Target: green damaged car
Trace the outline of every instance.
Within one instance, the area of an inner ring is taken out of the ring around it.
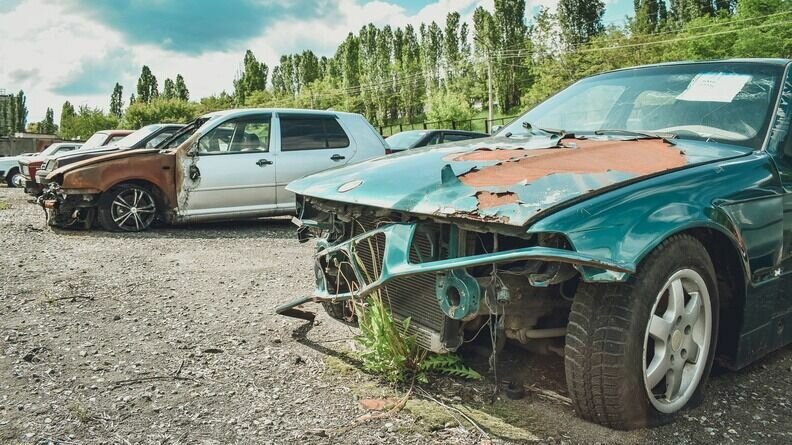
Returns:
[[[701,400],[714,359],[735,370],[792,341],[792,78],[789,61],[756,59],[655,65],[613,71],[583,79],[530,110],[492,137],[413,150],[306,177],[287,186],[297,194],[301,239],[317,238],[315,294],[282,305],[277,312],[299,316],[298,304],[320,301],[332,316],[346,322],[355,322],[353,300],[379,291],[397,319],[411,318],[409,329],[423,348],[438,352],[454,351],[489,322],[499,338],[518,342],[533,350],[564,353],[569,394],[580,417],[614,428],[626,429],[668,422],[677,413]]]

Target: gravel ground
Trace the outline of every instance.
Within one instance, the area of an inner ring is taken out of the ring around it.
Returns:
[[[440,377],[417,391],[402,412],[363,422],[361,399],[399,397],[401,392],[358,370],[350,359],[354,332],[321,313],[313,325],[273,314],[275,305],[311,291],[312,246],[296,243],[289,219],[281,219],[156,229],[140,234],[51,230],[45,226],[42,210],[27,202],[20,189],[0,189],[0,443],[460,443],[504,443],[534,440],[549,443],[792,443],[792,348],[780,351],[740,372],[715,372],[705,404],[684,414],[674,424],[651,430],[616,432],[580,421],[563,401],[546,394],[566,395],[561,358],[533,355],[508,346],[498,366],[500,374],[519,377],[533,387],[521,401],[493,395],[493,375],[478,384]],[[469,356],[474,366],[484,361],[473,350]],[[483,432],[462,417],[472,417]]]

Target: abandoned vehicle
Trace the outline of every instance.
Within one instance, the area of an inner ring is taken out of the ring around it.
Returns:
[[[35,173],[35,182],[42,187],[49,183],[46,179],[50,172],[60,167],[94,157],[100,156],[117,151],[144,148],[161,148],[160,145],[168,143],[172,135],[185,126],[181,124],[152,124],[143,127],[108,145],[96,148],[49,156],[44,160],[41,166]],[[185,138],[190,134],[185,133]]]
[[[384,155],[386,142],[361,115],[341,112],[281,109],[240,109],[211,113],[202,117],[175,134],[159,148],[120,151],[80,161],[55,169],[46,177],[47,185],[39,201],[46,211],[48,224],[55,226],[91,228],[96,221],[107,230],[130,231],[145,230],[157,219],[167,223],[176,223],[253,218],[295,214],[295,197],[284,188],[290,181],[309,174]],[[194,133],[180,144],[185,133]]]
[[[43,190],[43,186],[35,180],[37,171],[43,164],[49,156],[68,151],[63,149],[52,152],[44,151],[36,156],[26,157],[20,160],[19,165],[23,177],[25,193],[35,196],[39,196]],[[133,132],[132,130],[104,130],[95,133],[83,143],[63,143],[73,147],[70,151],[84,150],[86,151],[112,144],[122,139]]]
[[[331,316],[354,323],[355,307],[349,301],[379,292],[396,319],[410,318],[409,331],[423,348],[437,352],[454,351],[488,323],[495,337],[512,339],[531,349],[564,351],[567,386],[578,416],[611,427],[625,429],[667,422],[681,410],[700,401],[714,359],[735,370],[792,340],[792,187],[792,78],[789,61],[756,59],[655,65],[614,71],[583,79],[543,102],[489,138],[413,150],[296,180],[287,187],[298,195],[299,239],[316,238],[315,293],[276,308],[283,315],[308,316],[296,306],[320,301]]]

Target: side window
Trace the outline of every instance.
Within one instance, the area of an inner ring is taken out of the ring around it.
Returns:
[[[199,154],[219,154],[243,152],[269,152],[270,126],[270,116],[255,116],[253,117],[245,117],[231,120],[216,127],[200,139],[198,144]]]
[[[444,143],[468,140],[472,138],[472,136],[464,134],[454,133],[445,133],[444,136],[444,140],[443,138]]]
[[[441,139],[442,133],[437,132],[439,133],[434,134],[425,145],[427,146],[440,144],[441,143]]]
[[[348,137],[337,121],[333,117],[311,116],[293,116],[283,115],[280,119],[282,141],[281,146],[282,151],[290,151],[338,148],[344,148],[349,146],[350,142]]]

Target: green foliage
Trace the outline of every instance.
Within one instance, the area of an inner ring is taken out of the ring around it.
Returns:
[[[366,303],[357,305],[359,325],[362,333],[356,339],[362,350],[360,357],[363,367],[366,371],[382,375],[386,380],[396,383],[403,383],[413,380],[426,383],[428,373],[439,373],[467,379],[480,379],[481,375],[465,365],[457,355],[440,355],[430,354],[419,347],[414,336],[408,334],[410,319],[406,319],[401,322],[395,321],[378,292],[369,297]]]
[[[443,91],[439,91],[429,96],[426,105],[426,115],[428,120],[433,121],[458,121],[470,119],[473,114],[473,110],[463,94]]]
[[[419,348],[414,337],[407,334],[410,322],[408,318],[400,323],[396,322],[383,302],[380,295],[376,293],[370,297],[365,305],[358,306],[359,324],[362,334],[356,338],[363,350],[359,355],[364,369],[369,372],[380,374],[387,380],[391,382],[404,382],[415,377],[420,370],[420,364],[426,353]]]
[[[101,109],[84,106],[80,106],[76,114],[72,114],[73,110],[70,103],[66,102],[63,110],[68,112],[62,114],[60,136],[65,139],[81,139],[85,140],[96,132],[101,130],[114,129],[118,127],[118,119],[114,116],[105,114]]]
[[[172,99],[166,99],[161,97],[152,100],[148,103],[141,101],[137,101],[128,107],[122,121],[125,128],[136,129],[149,124],[158,123],[184,123],[193,120],[199,113],[199,105],[184,101],[176,98]]]
[[[187,87],[184,79],[181,74],[177,74],[175,82],[175,97],[180,100],[185,101],[189,101],[189,91]]]
[[[51,108],[47,108],[45,114],[45,118],[41,121],[37,123],[36,133],[47,134],[55,134],[58,130],[58,126],[54,122],[54,113]]]
[[[198,105],[199,114],[234,108],[235,104],[234,98],[223,90],[220,94],[202,98]]]
[[[118,83],[116,83],[112,92],[110,102],[110,113],[120,119],[123,114],[123,87]]]
[[[461,358],[455,354],[430,354],[422,362],[420,367],[421,371],[439,373],[470,380],[479,380],[483,377],[477,372],[471,368],[465,365]]]
[[[24,130],[26,126],[28,114],[28,110],[26,104],[26,97],[24,91],[20,90],[16,97],[16,116],[17,120],[16,127],[16,131],[20,132]]]
[[[243,62],[243,71],[238,79],[234,80],[234,94],[238,104],[244,104],[246,100],[246,96],[256,91],[262,91],[266,89],[267,80],[269,69],[267,65],[258,61],[252,51],[248,49],[245,54]]]
[[[158,97],[159,93],[157,80],[148,66],[144,65],[142,68],[140,76],[137,83],[137,101],[148,102]]]
[[[162,97],[164,99],[175,99],[175,83],[170,78],[166,78],[163,84],[163,88]]]
[[[601,0],[559,0],[558,9],[559,24],[565,40],[569,45],[574,46],[589,42],[594,37],[603,32],[604,28],[602,21],[605,9],[605,3]]]

